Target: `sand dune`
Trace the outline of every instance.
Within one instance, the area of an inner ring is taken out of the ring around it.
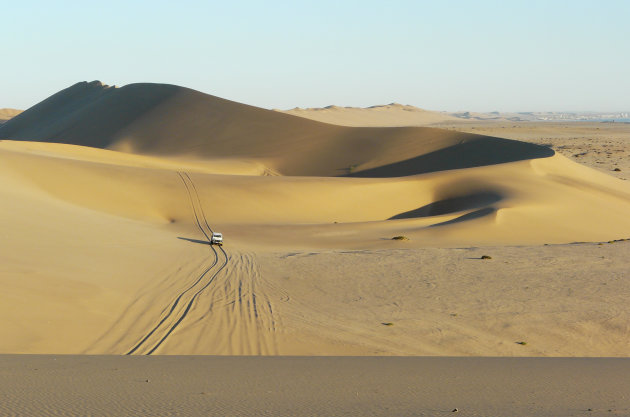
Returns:
[[[21,110],[14,109],[8,108],[1,108],[0,111],[0,124],[1,124],[10,119],[21,113]]]
[[[452,122],[460,119],[443,112],[425,110],[409,105],[403,105],[396,103],[391,103],[387,105],[380,105],[363,108],[351,107],[329,106],[322,108],[295,108],[281,112],[325,123],[343,126],[366,127],[378,127],[417,126],[427,126],[437,123]]]
[[[436,166],[430,169],[452,169],[462,163],[467,167],[554,155],[553,151],[534,145],[495,138],[428,128],[355,128],[329,125],[229,101],[177,86],[152,84],[134,84],[120,88],[108,87],[98,82],[77,84],[50,97],[0,127],[0,138],[7,139],[62,143],[165,156],[181,155],[187,157],[244,159],[261,161],[270,168],[284,175],[337,176],[397,163],[410,158],[449,148],[447,160],[459,161],[444,167]],[[427,172],[420,163],[412,163],[413,167],[402,172],[380,173],[376,176],[396,176]],[[468,142],[475,142],[472,148],[480,150],[473,156]]]
[[[0,161],[0,197],[3,201],[0,279],[6,297],[0,305],[0,315],[6,322],[0,353],[217,354],[320,354],[624,356],[629,339],[624,322],[630,315],[619,279],[628,263],[616,262],[611,275],[594,279],[586,268],[570,269],[599,250],[603,269],[626,250],[628,242],[585,246],[569,245],[575,241],[604,242],[630,237],[630,186],[624,182],[573,162],[545,146],[432,128],[360,128],[333,126],[235,103],[176,86],[144,84],[115,88],[96,83],[80,83],[36,105],[0,127]],[[211,230],[220,230],[227,236],[225,249],[206,245]],[[493,260],[481,262],[479,245],[490,248]],[[546,266],[549,258],[563,265],[562,274]],[[515,343],[523,337],[533,342],[530,348]],[[528,258],[527,267],[518,262],[519,254]],[[409,240],[393,241],[395,235],[405,235]],[[575,297],[596,292],[603,297]],[[520,250],[514,245],[534,245]]]
[[[463,132],[511,139],[544,145],[580,163],[625,180],[630,169],[630,159],[627,154],[630,147],[630,124],[609,122],[545,121],[532,121],[523,113],[473,113],[469,112],[449,113],[438,113],[393,103],[385,106],[373,106],[365,108],[354,108],[331,106],[324,108],[294,109],[283,112],[310,119],[345,126],[367,127],[372,126],[428,126]],[[423,120],[420,115],[437,114],[443,118]]]

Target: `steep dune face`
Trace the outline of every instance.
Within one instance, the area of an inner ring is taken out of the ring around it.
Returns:
[[[335,126],[233,102],[177,86],[160,84],[133,84],[121,88],[109,87],[96,81],[79,83],[52,96],[0,127],[0,138],[62,143],[166,156],[176,155],[201,158],[248,158],[262,161],[272,169],[286,175],[328,176],[357,175],[368,177],[383,177],[409,175],[440,170],[486,165],[554,155],[553,151],[537,145],[429,128],[364,128]],[[427,162],[436,160],[435,156],[402,162],[440,151],[438,163]]]
[[[120,130],[133,123],[156,106],[175,94],[176,88],[169,86],[157,85],[152,88],[139,89],[134,85],[119,89],[104,85],[97,81],[89,83],[81,82],[57,93],[32,107],[2,127],[1,137],[19,140],[34,140],[46,142],[67,143],[102,148],[107,148],[114,143]]]

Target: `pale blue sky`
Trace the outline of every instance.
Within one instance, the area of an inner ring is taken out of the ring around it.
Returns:
[[[292,1],[101,1],[96,6],[84,1],[19,1],[8,1],[1,6],[0,107],[26,108],[77,81],[98,79],[107,84],[122,85],[135,82],[158,82],[182,85],[225,98],[267,108],[322,106],[331,104],[361,106],[399,102],[433,110],[512,111],[629,111],[630,103],[630,0],[570,1],[395,1],[344,0]]]

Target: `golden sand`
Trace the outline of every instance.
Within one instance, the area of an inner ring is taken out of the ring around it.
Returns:
[[[2,202],[0,284],[4,290],[0,310],[4,325],[1,353],[297,355],[628,356],[630,307],[624,277],[628,268],[630,187],[626,181],[571,160],[581,158],[561,154],[558,143],[548,146],[496,138],[497,124],[486,128],[491,136],[474,134],[471,127],[357,127],[335,126],[236,103],[175,86],[146,84],[115,88],[96,83],[80,83],[29,109],[0,127],[0,197]],[[206,244],[212,230],[225,233],[223,249]]]

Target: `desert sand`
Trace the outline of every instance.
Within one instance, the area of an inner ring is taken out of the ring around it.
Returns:
[[[289,110],[276,110],[285,113],[325,123],[343,126],[369,127],[425,126],[438,123],[455,122],[461,120],[444,112],[425,110],[414,106],[395,103],[384,105],[377,105],[365,108],[337,106],[333,105],[322,108],[296,108]]]
[[[21,110],[14,109],[8,108],[0,108],[0,124],[1,124],[10,119],[21,113]]]
[[[388,127],[373,127],[375,110],[354,111],[344,127],[236,103],[170,84],[134,84],[120,88],[86,82],[73,85],[0,125],[0,274],[3,378],[17,381],[9,398],[26,411],[24,392],[34,390],[52,410],[82,406],[58,403],[70,397],[37,386],[59,375],[87,375],[86,369],[121,369],[131,383],[169,374],[159,391],[133,390],[134,402],[121,402],[121,413],[134,413],[184,379],[188,369],[232,368],[231,378],[264,378],[275,363],[258,358],[249,369],[235,358],[161,357],[151,363],[121,355],[444,356],[444,363],[427,358],[366,358],[362,389],[377,390],[375,380],[389,381],[382,403],[349,401],[343,378],[360,378],[358,358],[336,359],[319,369],[317,358],[278,358],[315,377],[294,389],[309,391],[312,383],[328,385],[311,398],[329,399],[330,408],[307,405],[297,410],[282,408],[283,394],[266,401],[261,389],[281,390],[282,375],[254,391],[239,413],[232,398],[223,405],[196,398],[183,412],[193,416],[203,410],[246,414],[254,408],[275,415],[326,413],[333,409],[387,416],[386,404],[399,404],[399,414],[433,415],[461,407],[471,415],[581,415],[588,407],[600,413],[627,413],[628,402],[615,393],[627,391],[628,381],[601,369],[625,369],[628,359],[583,359],[587,357],[627,357],[630,343],[627,273],[630,269],[630,185],[627,176],[628,127],[615,124],[466,123],[434,117],[431,126],[406,126],[408,119],[393,120],[403,109],[390,105]],[[395,382],[389,367],[429,375],[461,401],[428,395],[426,380]],[[513,358],[522,386],[505,385],[513,374],[501,361],[478,357],[583,357],[574,361]],[[522,395],[550,377],[556,392],[540,401]],[[195,389],[225,399],[227,394],[199,372]],[[495,405],[466,388],[484,379],[488,394],[510,399]],[[224,232],[224,247],[207,244],[212,231]],[[589,392],[589,383],[607,379],[611,387]],[[113,375],[100,378],[119,402],[122,394],[107,382]],[[169,406],[194,395],[191,384]],[[460,366],[470,378],[454,384]],[[75,381],[59,389],[75,392]],[[576,385],[560,387],[566,379]]]
[[[371,416],[437,416],[446,415],[469,416],[627,416],[630,412],[627,395],[630,363],[627,359],[607,358],[535,358],[291,357],[142,356],[0,355],[0,385],[4,399],[0,404],[0,415],[89,415],[110,416],[133,415],[167,415],[190,416],[213,415],[270,416],[354,415]]]
[[[630,184],[574,162],[546,146],[427,127],[367,128],[333,126],[240,104],[174,86],[146,84],[115,88],[96,83],[78,83],[28,110],[0,127],[0,166],[3,207],[1,279],[5,294],[0,313],[7,320],[0,353],[331,355],[626,356],[630,338],[627,326],[630,311],[624,279],[630,235]],[[212,229],[224,232],[227,245],[221,249],[205,244]]]

